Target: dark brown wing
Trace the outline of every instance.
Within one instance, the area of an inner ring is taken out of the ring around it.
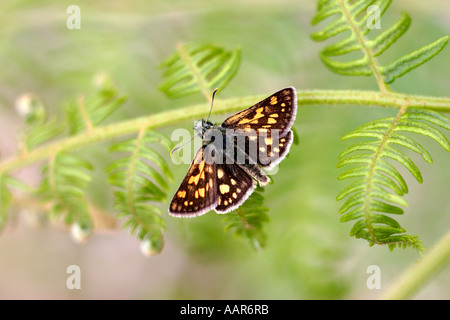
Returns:
[[[217,172],[216,170],[217,178],[217,205],[215,209],[216,213],[227,213],[239,207],[250,195],[256,187],[256,182],[236,164],[225,164],[217,164]]]
[[[289,152],[291,145],[293,141],[293,132],[290,130],[285,136],[281,137],[270,137],[272,138],[260,137],[258,140],[258,155],[257,160],[259,165],[260,165],[266,169],[271,169],[281,162],[286,156]]]
[[[205,161],[205,150],[206,146],[204,145],[197,153],[188,171],[179,188],[175,194],[169,206],[169,214],[179,217],[189,217],[201,215],[215,208],[217,204],[216,169],[216,164],[212,161]]]
[[[285,136],[290,130],[296,117],[297,107],[296,92],[294,87],[288,87],[277,92],[265,99],[257,103],[251,107],[235,114],[226,119],[221,126],[225,128],[234,129],[234,130],[241,129],[245,131],[251,129],[255,130],[259,134],[260,132],[267,133],[268,136],[271,136],[271,130],[277,129],[280,137]]]

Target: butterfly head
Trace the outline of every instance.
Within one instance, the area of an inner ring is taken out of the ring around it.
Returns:
[[[207,130],[211,129],[214,125],[211,122],[203,120],[196,121],[194,125],[194,129],[197,133],[201,135],[202,138],[202,140]]]

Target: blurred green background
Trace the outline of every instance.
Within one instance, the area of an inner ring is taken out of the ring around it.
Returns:
[[[340,171],[336,167],[337,156],[350,142],[340,140],[344,134],[367,121],[395,114],[395,110],[363,106],[300,106],[295,126],[300,136],[300,145],[292,147],[290,157],[283,162],[265,194],[271,220],[267,227],[268,245],[262,252],[255,252],[245,240],[236,238],[223,230],[222,216],[210,213],[195,219],[177,219],[164,214],[167,221],[166,246],[160,255],[148,259],[141,254],[138,240],[121,229],[96,233],[83,245],[74,242],[67,231],[40,223],[33,212],[18,211],[0,238],[0,299],[44,298],[74,299],[370,299],[378,296],[419,257],[412,249],[390,251],[384,247],[369,248],[367,242],[348,237],[351,224],[339,224],[337,193],[347,184],[336,179]],[[316,1],[197,0],[193,1],[99,1],[61,1],[1,0],[0,5],[0,155],[3,160],[14,153],[23,121],[14,108],[15,101],[22,94],[32,92],[40,96],[52,113],[59,113],[68,102],[91,90],[93,76],[99,72],[108,72],[128,99],[125,106],[109,121],[118,121],[205,101],[200,95],[170,101],[157,89],[162,73],[158,66],[182,42],[200,41],[217,43],[231,49],[242,46],[242,63],[238,74],[221,93],[219,99],[257,94],[269,94],[290,84],[298,89],[378,89],[372,77],[344,77],[330,73],[319,60],[318,52],[325,44],[312,42],[308,36],[321,27],[311,27],[309,23],[315,12]],[[436,142],[419,137],[434,159],[433,166],[412,155],[422,172],[425,180],[421,186],[404,170],[410,192],[405,198],[410,204],[398,222],[412,234],[418,234],[428,248],[447,231],[450,221],[449,183],[450,179],[449,156]],[[450,2],[440,0],[420,1],[394,1],[382,20],[382,28],[390,26],[405,10],[413,18],[410,30],[379,59],[383,64],[450,34]],[[450,50],[448,45],[437,57],[393,83],[392,88],[400,92],[436,96],[450,96]],[[415,297],[425,299],[450,299],[450,274],[446,268]],[[92,200],[100,205],[111,202],[105,174],[99,168],[92,186]],[[66,27],[67,7],[73,3],[81,7],[81,30],[70,30]],[[93,146],[82,151],[100,168],[111,161],[104,148]],[[81,290],[68,290],[66,267],[73,264],[81,267]],[[381,270],[381,290],[371,290],[366,287],[367,267],[377,264]],[[39,181],[39,166],[33,165],[18,172],[16,176],[35,186]],[[189,165],[172,166],[175,178],[170,194],[176,190]],[[188,129],[193,127],[190,121],[179,125]],[[175,127],[161,129],[168,135]],[[213,120],[218,122],[226,116],[217,116]]]

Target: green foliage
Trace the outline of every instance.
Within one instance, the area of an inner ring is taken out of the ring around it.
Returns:
[[[50,161],[43,169],[44,178],[37,192],[37,193],[42,200],[50,204],[50,215],[54,218],[63,217],[65,223],[71,225],[75,223],[84,231],[89,232],[92,228],[92,220],[90,215],[88,199],[86,193],[91,177],[89,173],[93,168],[91,164],[77,155],[60,152],[50,157]]]
[[[403,214],[403,209],[399,207],[408,205],[402,197],[409,190],[400,172],[386,160],[390,159],[401,164],[422,184],[423,177],[412,159],[395,148],[401,146],[420,154],[426,162],[432,163],[430,155],[419,143],[401,132],[415,133],[430,137],[450,152],[450,145],[443,133],[426,123],[428,122],[449,130],[449,119],[436,112],[425,110],[408,108],[408,105],[403,105],[397,116],[368,122],[342,138],[375,138],[375,140],[360,142],[350,146],[340,154],[337,166],[356,165],[340,175],[337,179],[358,178],[339,193],[336,200],[347,199],[340,209],[341,222],[356,220],[349,235],[367,240],[370,245],[377,244],[388,245],[391,250],[396,246],[410,246],[422,252],[423,246],[418,237],[405,234],[406,230],[394,219],[386,214],[395,215]],[[443,37],[431,44],[399,58],[385,66],[380,66],[376,59],[405,33],[412,20],[404,13],[399,21],[372,40],[365,38],[377,22],[373,17],[374,11],[370,8],[378,8],[381,16],[390,5],[391,0],[348,1],[340,0],[319,0],[317,13],[311,23],[316,24],[333,15],[339,16],[319,32],[312,34],[312,39],[320,42],[346,31],[350,31],[349,36],[342,40],[323,49],[321,53],[321,59],[330,70],[343,75],[374,75],[377,80],[381,91],[389,91],[386,85],[429,60],[442,50],[448,41],[448,36]],[[354,51],[362,51],[363,57],[357,60],[343,62],[334,60],[329,57],[344,55]]]
[[[140,130],[137,137],[116,143],[109,150],[113,152],[122,153],[123,156],[111,163],[107,168],[110,183],[117,188],[115,194],[115,206],[119,213],[119,217],[126,220],[123,228],[129,228],[132,234],[136,235],[145,244],[144,248],[145,252],[153,254],[161,251],[163,247],[163,232],[165,228],[165,221],[161,216],[161,209],[157,206],[157,202],[165,202],[169,187],[168,180],[173,181],[172,174],[165,160],[153,147],[162,145],[169,152],[173,144],[164,135],[145,129]]]
[[[24,118],[27,126],[22,135],[22,141],[25,151],[31,150],[40,145],[51,140],[63,132],[64,128],[57,117],[48,115],[47,109],[42,101],[36,96],[32,94],[25,94],[17,102],[17,107],[18,111]]]
[[[235,75],[240,65],[241,56],[239,48],[229,51],[222,47],[209,44],[189,44],[183,45],[179,44],[177,51],[164,61],[160,66],[165,69],[163,76],[165,78],[164,82],[160,85],[159,89],[165,93],[168,97],[175,98],[202,92],[207,96],[216,88],[223,89],[227,84]]]
[[[222,222],[226,223],[225,230],[232,230],[235,236],[242,237],[249,239],[252,245],[256,249],[265,248],[267,236],[264,229],[264,223],[270,222],[267,213],[270,209],[263,205],[264,201],[264,197],[262,193],[265,190],[261,187],[258,187],[240,207],[233,211],[225,215]]]
[[[357,220],[351,230],[350,235],[368,240],[370,244],[388,244],[391,249],[396,245],[411,246],[419,250],[423,249],[421,242],[416,236],[404,235],[405,231],[396,220],[382,213],[391,214],[403,214],[403,209],[398,206],[407,206],[407,202],[401,197],[408,192],[408,188],[403,177],[395,167],[386,160],[393,160],[401,164],[415,177],[418,182],[422,184],[422,175],[412,159],[402,152],[395,149],[393,145],[398,145],[409,149],[421,155],[426,162],[432,163],[431,155],[418,143],[401,132],[416,133],[432,138],[450,152],[450,144],[444,135],[438,130],[426,123],[431,123],[450,130],[450,119],[436,112],[418,109],[409,109],[401,117],[380,119],[368,123],[345,135],[343,139],[361,137],[375,139],[358,143],[349,147],[342,152],[339,157],[338,167],[349,165],[358,165],[340,174],[339,179],[355,178],[359,179],[346,188],[337,196],[338,200],[348,198],[339,211],[342,215],[341,222]]]
[[[349,30],[349,36],[342,40],[326,47],[322,50],[320,56],[325,65],[334,72],[345,75],[382,75],[384,83],[391,83],[398,78],[432,58],[444,48],[448,41],[448,35],[441,38],[431,44],[399,58],[387,65],[380,67],[375,58],[380,55],[399,39],[407,30],[411,22],[410,17],[404,13],[398,22],[371,40],[365,38],[374,27],[377,20],[373,18],[376,11],[371,10],[371,6],[378,6],[380,16],[385,13],[392,0],[362,0],[358,1],[338,0],[320,0],[318,6],[317,12],[311,23],[315,25],[333,15],[337,15],[336,19],[321,30],[311,35],[312,39],[316,41],[323,41]],[[356,60],[342,62],[331,59],[331,57],[343,55],[355,51],[362,51],[363,57]]]
[[[94,93],[86,97],[80,96],[76,102],[74,101],[69,103],[66,108],[66,121],[69,125],[69,134],[74,135],[86,130],[90,130],[101,123],[107,118],[121,107],[126,100],[126,97],[119,95],[117,88],[113,84],[109,77],[102,74],[96,75],[96,85],[98,88]]]
[[[69,136],[89,131],[104,120],[121,106],[126,99],[119,95],[117,89],[106,75],[99,74],[95,78],[95,91],[86,97],[80,97],[77,102],[69,103],[65,110],[64,121],[61,123],[56,116],[49,119],[45,108],[41,102],[32,96],[27,96],[23,99],[21,108],[24,112],[26,122],[28,126],[23,137],[28,150],[57,137],[67,129]],[[93,166],[76,154],[56,151],[49,154],[49,160],[43,169],[43,180],[36,193],[39,199],[49,204],[50,210],[49,214],[54,218],[62,218],[67,225],[75,225],[85,235],[90,234],[93,228],[88,197],[86,192],[91,180],[91,173]]]

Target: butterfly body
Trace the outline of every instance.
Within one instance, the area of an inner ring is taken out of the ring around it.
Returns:
[[[288,154],[293,138],[291,128],[296,116],[296,92],[292,86],[279,91],[271,96],[244,110],[228,118],[221,125],[215,125],[208,121],[202,120],[196,122],[194,128],[203,140],[202,146],[195,156],[186,176],[183,180],[169,207],[169,214],[179,217],[188,217],[200,215],[213,209],[219,213],[226,213],[239,207],[250,195],[256,187],[256,182],[263,186],[269,183],[270,179],[261,168],[269,169],[278,164]]]

